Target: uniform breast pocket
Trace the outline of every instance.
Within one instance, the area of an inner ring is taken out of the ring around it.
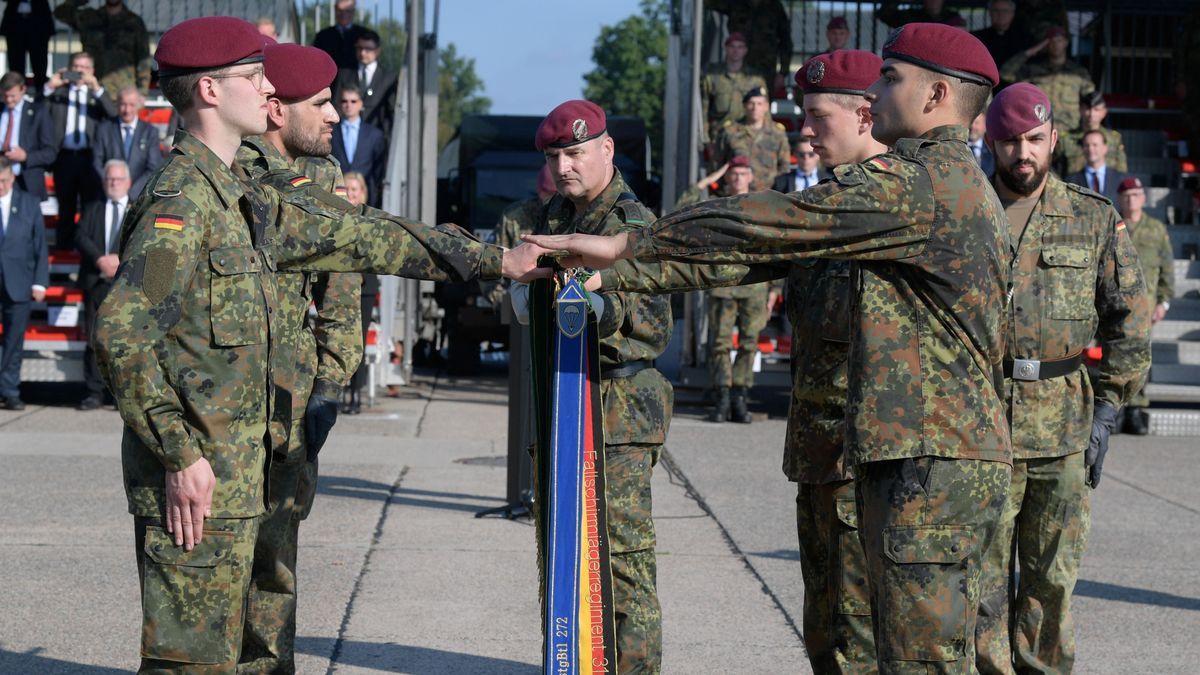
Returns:
[[[1086,320],[1095,315],[1094,295],[1095,291],[1095,254],[1090,247],[1082,246],[1048,245],[1042,250],[1042,263],[1046,270],[1046,289],[1049,318],[1065,320]]]
[[[211,286],[211,318],[214,344],[229,347],[265,343],[267,336],[267,320],[260,276],[263,272],[263,267],[256,251],[248,247],[231,247],[210,250]]]
[[[821,315],[821,335],[824,340],[839,343],[848,343],[850,339],[850,318],[849,314],[850,292],[850,278],[849,265],[840,261],[833,263],[827,272],[818,282],[814,290],[817,295],[815,299],[823,301],[824,310]]]

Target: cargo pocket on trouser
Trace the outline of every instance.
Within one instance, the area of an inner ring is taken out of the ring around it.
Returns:
[[[883,660],[954,661],[966,656],[968,635],[965,630],[976,611],[979,580],[969,578],[968,557],[974,554],[977,544],[973,528],[964,526],[894,526],[884,530],[883,543],[886,560],[877,616],[884,629],[879,636],[887,643],[877,645]]]
[[[174,544],[173,536],[160,527],[146,526],[143,549],[144,565],[142,592],[143,621],[142,654],[144,658],[184,663],[209,664],[231,663],[237,658],[237,648],[240,641],[244,590],[244,580],[239,580],[239,562],[234,550],[237,540],[236,532],[205,531],[202,541],[190,551]]]
[[[852,483],[846,497],[839,496],[835,503],[838,523],[836,560],[833,572],[837,585],[837,597],[836,612],[840,614],[862,616],[870,616],[870,589],[867,578],[866,558],[859,538],[856,508]]]
[[[607,526],[611,545],[610,552],[616,554],[651,549],[655,546],[655,532],[652,517],[651,479],[653,466],[656,462],[660,446],[645,444],[605,445],[605,492],[607,504]]]
[[[319,457],[310,462],[306,462],[301,469],[297,488],[296,501],[296,512],[295,516],[297,520],[304,520],[309,516],[314,503],[317,491]]]

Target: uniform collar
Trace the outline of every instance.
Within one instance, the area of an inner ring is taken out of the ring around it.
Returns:
[[[290,169],[292,165],[285,156],[272,144],[259,134],[243,139],[242,148],[247,150],[252,156],[252,161],[261,161],[267,171]]]
[[[232,207],[245,193],[244,188],[231,169],[203,143],[193,135],[182,129],[177,131],[174,141],[175,151],[191,159],[197,168],[205,177],[217,193],[226,208]]]
[[[1050,216],[1069,217],[1074,213],[1069,194],[1069,189],[1065,183],[1052,173],[1048,173],[1046,183],[1041,196],[1038,207],[1043,215]]]
[[[967,127],[962,125],[942,125],[929,130],[920,136],[919,138],[923,140],[950,141],[956,141],[967,142],[969,135]]]
[[[618,169],[614,169],[614,176],[603,192],[587,206],[582,212],[575,215],[572,219],[574,225],[573,232],[595,234],[601,231],[604,221],[612,210],[621,194],[629,190]]]

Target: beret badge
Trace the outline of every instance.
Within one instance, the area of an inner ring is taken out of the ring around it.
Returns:
[[[824,62],[820,61],[813,61],[809,66],[807,70],[806,77],[810,84],[817,84],[824,78],[826,70]]]
[[[1049,111],[1045,105],[1041,103],[1038,103],[1033,106],[1033,111],[1035,116],[1040,122],[1045,123],[1050,120],[1050,115]]]
[[[587,138],[588,134],[588,126],[586,121],[582,119],[575,119],[572,125],[572,132],[573,138],[577,141],[581,141]]]

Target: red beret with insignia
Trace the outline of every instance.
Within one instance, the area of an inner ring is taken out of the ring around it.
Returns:
[[[167,30],[160,38],[154,58],[158,65],[160,77],[170,77],[217,69],[239,64],[262,62],[265,39],[254,24],[239,18],[224,16],[194,18],[183,21]]]
[[[551,111],[538,127],[535,137],[535,145],[538,150],[549,148],[565,148],[597,138],[606,131],[606,116],[604,110],[594,103],[584,100],[571,100],[561,104]]]
[[[997,67],[986,47],[979,39],[967,32],[956,27],[933,23],[910,23],[893,31],[883,46],[881,55],[884,60],[891,58],[907,62],[929,70],[976,83],[993,87],[999,83],[999,75]]]
[[[749,158],[743,155],[735,155],[729,162],[729,168],[740,167],[751,167]]]
[[[745,37],[743,33],[739,32],[733,32],[728,35],[724,42],[724,46],[728,46],[731,42],[738,41],[742,42],[744,44],[749,44]]]
[[[337,65],[325,51],[314,47],[289,43],[268,45],[264,49],[264,68],[266,77],[275,88],[275,97],[286,100],[302,100],[310,97],[331,85],[337,74]]]
[[[986,112],[986,135],[989,141],[1001,141],[1013,138],[1052,120],[1052,110],[1049,98],[1045,92],[1031,83],[1022,82],[1011,85],[1000,91],[995,97]]]
[[[836,50],[810,58],[795,74],[795,80],[805,94],[822,93],[837,93],[857,95],[864,95],[867,89],[879,78],[883,60],[872,52],[860,50]]]
[[[1135,189],[1141,189],[1144,187],[1140,179],[1134,176],[1130,176],[1121,181],[1117,188],[1117,192],[1118,194]]]

